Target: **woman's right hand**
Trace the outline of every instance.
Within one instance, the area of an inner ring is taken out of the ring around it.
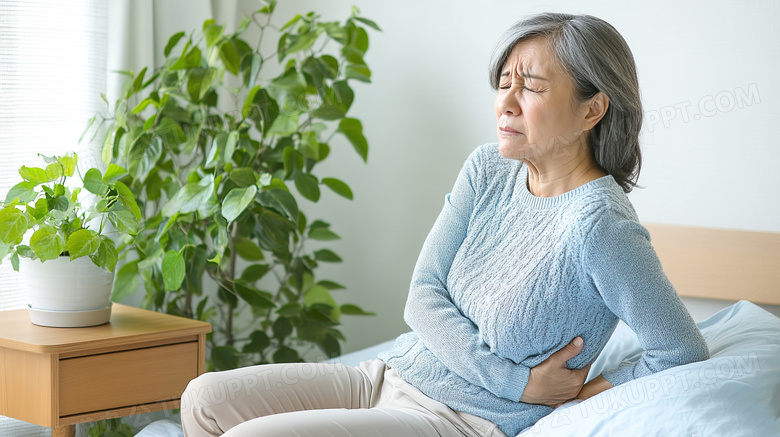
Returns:
[[[566,362],[580,353],[583,347],[583,341],[580,337],[576,337],[569,344],[553,354],[540,364],[530,369],[529,379],[520,401],[525,403],[538,404],[555,407],[576,397],[582,388],[590,368],[590,364],[581,369],[570,370],[566,366]]]

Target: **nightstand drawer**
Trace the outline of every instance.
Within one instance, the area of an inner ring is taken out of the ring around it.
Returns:
[[[197,376],[198,350],[198,342],[193,342],[64,359],[59,362],[59,417],[124,407],[165,400],[178,399],[189,381]]]

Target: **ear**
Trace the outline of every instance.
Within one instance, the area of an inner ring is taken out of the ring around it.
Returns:
[[[593,96],[587,104],[587,112],[583,120],[583,124],[582,126],[583,130],[587,131],[593,128],[604,116],[609,106],[609,99],[603,92],[599,92]]]

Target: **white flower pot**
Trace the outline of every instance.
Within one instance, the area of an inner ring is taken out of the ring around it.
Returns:
[[[98,267],[87,256],[72,261],[66,256],[62,256],[57,259],[43,262],[23,258],[20,268],[24,276],[30,301],[29,313],[32,323],[43,326],[60,327],[75,327],[92,326],[107,323],[110,317],[111,304],[110,299],[114,274]]]

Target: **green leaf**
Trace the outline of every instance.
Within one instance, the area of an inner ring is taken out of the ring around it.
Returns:
[[[125,169],[113,163],[110,163],[103,177],[103,181],[107,184],[112,184],[122,177],[128,173]]]
[[[244,188],[234,188],[226,195],[222,203],[222,215],[229,223],[234,221],[254,200],[257,193],[257,185],[252,185]]]
[[[138,114],[148,107],[151,103],[152,104],[156,105],[157,103],[154,99],[150,98],[146,98],[140,102],[130,113],[132,115]]]
[[[337,304],[335,300],[332,296],[327,288],[320,286],[316,285],[312,287],[305,293],[303,302],[306,307],[310,307],[316,304],[323,304],[334,307],[337,307]]]
[[[70,205],[70,201],[67,197],[63,195],[58,196],[53,198],[47,198],[47,206],[49,210],[57,210],[65,212],[69,209]]]
[[[235,75],[238,75],[239,71],[240,63],[240,57],[236,47],[233,40],[229,40],[222,43],[219,48],[219,55],[224,64],[226,69]]]
[[[250,69],[248,71],[249,77],[247,83],[247,85],[251,90],[255,85],[258,74],[262,66],[262,56],[256,53],[252,53]]]
[[[317,228],[309,232],[309,238],[315,240],[324,241],[328,241],[340,239],[338,235],[326,228]]]
[[[374,29],[381,32],[381,30],[379,26],[373,21],[365,18],[359,17],[354,17],[354,19],[365,24]]]
[[[234,169],[230,172],[229,179],[233,181],[239,187],[245,187],[257,184],[257,178],[254,171],[250,168],[246,167],[240,167]]]
[[[34,221],[39,221],[44,219],[49,212],[48,203],[45,198],[38,198],[35,203],[34,208],[27,207],[28,214],[32,217]]]
[[[232,292],[221,286],[220,285],[218,292],[218,298],[222,301],[235,308],[238,304],[238,299],[236,295]]]
[[[215,45],[221,38],[224,32],[224,26],[212,24],[205,28],[204,29],[204,34],[206,39],[206,43],[207,47],[211,47]]]
[[[370,69],[364,64],[355,64],[351,63],[346,66],[346,77],[358,80],[367,83],[371,83],[370,79],[371,73]]]
[[[248,94],[242,109],[242,117],[253,120],[260,128],[261,124],[264,133],[268,131],[274,123],[279,114],[279,108],[277,102],[269,95],[268,91],[259,86],[255,86]]]
[[[289,34],[286,40],[286,46],[283,51],[284,56],[310,48],[315,42],[319,36],[320,32],[318,31],[312,31],[297,35]]]
[[[267,264],[255,264],[249,266],[243,271],[240,278],[249,283],[253,283],[259,280],[270,270],[270,266]]]
[[[17,184],[11,188],[7,194],[5,201],[6,204],[11,204],[16,198],[21,203],[27,203],[35,199],[38,194],[34,189],[37,185],[36,183],[25,181]]]
[[[172,145],[178,145],[186,143],[192,139],[183,131],[183,130],[180,124],[169,117],[165,116],[160,119],[157,125],[154,129],[154,133],[162,139],[164,144],[169,147]],[[188,117],[190,115],[184,115]],[[194,132],[196,129],[192,129]]]
[[[144,122],[143,127],[143,131],[147,131],[151,129],[154,125],[156,121],[158,114],[156,113],[154,114],[153,114]]]
[[[213,174],[209,174],[196,183],[192,182],[185,185],[179,189],[176,193],[163,207],[162,211],[163,217],[169,217],[177,213],[181,214],[185,214],[197,211],[202,206],[207,204],[214,191],[214,178]]]
[[[220,150],[226,141],[227,138],[225,132],[221,132],[216,135],[212,141],[211,147],[206,157],[204,168],[211,169],[217,166],[220,155]]]
[[[289,136],[298,131],[300,124],[300,114],[295,111],[284,111],[274,121],[268,133],[270,135],[276,135],[280,137],[284,137]]]
[[[317,281],[317,285],[322,286],[330,290],[345,289],[346,287],[342,285],[332,281],[327,280]]]
[[[308,307],[312,307],[317,304],[326,306],[331,308],[329,318],[334,322],[338,323],[340,319],[340,309],[338,304],[332,296],[329,290],[323,287],[315,285],[306,292],[304,296],[304,306]]]
[[[211,360],[216,370],[229,370],[239,367],[238,350],[231,346],[214,346],[211,351]]]
[[[359,155],[363,158],[364,162],[367,162],[368,144],[362,132],[362,124],[359,120],[351,118],[343,118],[339,124],[337,131],[345,135]]]
[[[271,208],[288,217],[292,221],[296,222],[299,215],[299,211],[297,203],[294,197],[288,191],[280,189],[262,190],[257,198],[258,203],[267,208]]]
[[[38,258],[34,251],[28,246],[24,245],[16,245],[16,253],[21,256],[32,259],[33,260],[37,260]],[[11,246],[4,243],[0,243],[0,260],[4,259],[8,254],[11,250]]]
[[[344,108],[339,105],[328,104],[326,103],[317,108],[311,112],[311,116],[315,118],[319,118],[325,120],[337,120],[343,118],[346,114]]]
[[[137,221],[133,213],[120,203],[116,203],[109,209],[108,218],[111,223],[118,231],[127,233],[134,236],[137,232]]]
[[[24,235],[29,227],[29,222],[27,216],[21,211],[12,206],[9,206],[0,211],[0,242],[12,245],[19,244],[22,240]]]
[[[297,351],[287,346],[281,346],[273,353],[273,359],[274,363],[287,363],[300,362],[301,359]]]
[[[272,326],[272,330],[275,338],[279,339],[283,339],[291,334],[293,330],[293,326],[289,319],[285,317],[278,317]]]
[[[162,155],[164,148],[163,141],[160,136],[144,133],[133,143],[128,159],[129,165],[129,172],[133,174],[133,178],[140,183],[144,183],[151,171],[155,168],[157,163]]]
[[[343,109],[345,113],[349,110],[354,100],[354,93],[346,80],[341,81],[337,81],[332,84],[332,97],[326,96],[323,97],[326,102],[340,105]]]
[[[371,312],[367,312],[355,305],[349,304],[345,304],[341,306],[341,313],[348,315],[357,315],[372,316],[377,314]]]
[[[272,300],[272,296],[270,293],[259,290],[251,286],[251,285],[240,280],[234,281],[234,289],[237,295],[243,300],[255,308],[267,309],[277,307]]]
[[[90,255],[94,264],[110,272],[113,272],[116,266],[118,259],[118,253],[114,243],[111,239],[105,236],[101,236],[101,242],[96,254]]]
[[[350,188],[347,184],[340,180],[335,178],[323,178],[322,181],[323,183],[336,193],[348,199],[353,200],[353,194]]]
[[[297,175],[299,171],[303,168],[304,159],[302,155],[291,146],[288,146],[283,151],[283,164],[285,172],[285,179],[288,179]]]
[[[167,250],[164,255],[161,266],[165,289],[167,291],[176,291],[180,289],[185,275],[185,261],[182,255],[178,251],[172,250]]]
[[[238,142],[238,137],[239,135],[237,131],[232,131],[228,136],[226,142],[224,152],[224,162],[227,163],[231,162]]]
[[[39,184],[51,181],[48,176],[45,170],[41,168],[35,167],[30,167],[22,166],[18,172],[25,181],[31,182],[35,184]]]
[[[147,70],[147,67],[144,67],[138,74],[133,81],[133,85],[132,87],[133,93],[138,92],[142,87],[145,74]]]
[[[66,249],[70,255],[70,259],[73,260],[85,256],[91,255],[97,251],[100,245],[100,235],[93,231],[88,229],[81,229],[72,233],[68,239]]]
[[[284,317],[296,317],[300,314],[303,309],[302,305],[297,302],[290,302],[285,304],[276,310],[276,313]]]
[[[201,50],[197,47],[193,47],[187,54],[179,58],[169,69],[169,70],[173,71],[183,69],[199,67],[201,63]]]
[[[115,181],[115,188],[118,194],[119,200],[133,215],[137,221],[141,221],[142,217],[140,209],[136,202],[134,195],[126,185],[120,181]]]
[[[342,259],[338,255],[331,251],[327,249],[322,249],[314,252],[315,258],[320,261],[327,262],[342,262]]]
[[[185,36],[185,32],[182,31],[175,34],[170,37],[164,49],[164,55],[167,59],[172,49],[174,48],[181,38]]]
[[[114,125],[113,124],[107,131],[103,143],[101,147],[101,157],[103,162],[107,164],[112,160],[114,156],[113,151],[114,138],[119,126]]]
[[[216,75],[216,70],[212,68],[194,68],[189,71],[187,82],[187,91],[192,101],[196,103],[200,102],[209,90]]]
[[[241,258],[251,261],[258,261],[264,259],[264,255],[262,251],[255,243],[248,239],[242,238],[237,238],[234,243],[236,250]]]
[[[18,272],[19,270],[19,255],[17,252],[13,252],[11,256],[11,262],[13,270]]]
[[[302,18],[302,16],[301,14],[297,14],[284,25],[280,30],[281,31],[283,31],[288,28],[294,24]]]
[[[318,201],[320,197],[320,193],[319,184],[317,180],[312,174],[299,174],[295,181],[295,185],[296,187],[303,197],[314,202]]]
[[[30,240],[30,247],[35,253],[38,258],[42,261],[57,259],[61,255],[65,248],[66,242],[64,236],[56,231],[58,230],[53,226],[44,224],[40,226],[38,230],[33,233]]]
[[[260,353],[264,351],[270,345],[271,341],[269,337],[262,331],[256,329],[250,336],[250,342],[246,344],[243,348],[243,353]]]
[[[90,168],[86,173],[83,180],[84,184],[84,188],[88,191],[99,196],[104,195],[106,190],[108,189],[108,185],[103,182],[102,175],[99,169],[95,168]]]
[[[47,166],[45,170],[46,171],[46,175],[49,181],[53,181],[58,179],[64,176],[64,169],[63,165],[58,162],[56,163],[52,163]]]

